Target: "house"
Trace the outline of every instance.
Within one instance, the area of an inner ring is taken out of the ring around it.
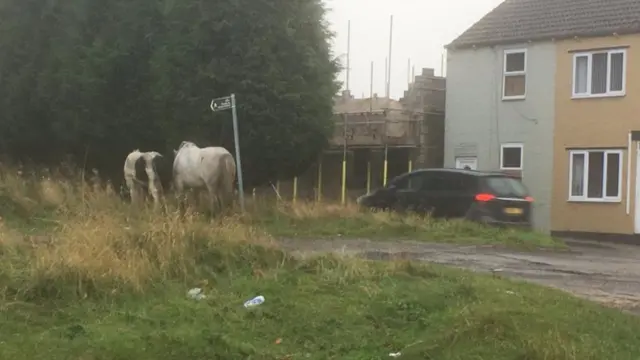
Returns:
[[[447,99],[445,129],[445,166],[472,164],[483,170],[501,170],[519,174],[535,198],[534,221],[536,228],[568,236],[584,236],[609,234],[630,235],[640,232],[640,205],[636,214],[634,203],[640,202],[640,181],[636,181],[640,153],[637,148],[640,135],[640,65],[632,59],[640,57],[640,0],[506,0],[447,46],[448,60]]]

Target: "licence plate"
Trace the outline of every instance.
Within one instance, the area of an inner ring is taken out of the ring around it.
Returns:
[[[523,209],[519,208],[505,208],[504,211],[506,214],[513,215],[520,215],[523,213]]]

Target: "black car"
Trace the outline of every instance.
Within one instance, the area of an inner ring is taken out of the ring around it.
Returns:
[[[460,218],[495,225],[513,225],[529,227],[531,223],[532,198],[528,190],[519,179],[500,173],[495,173],[456,169],[421,169],[401,175],[393,179],[384,187],[358,198],[358,204],[365,207],[401,211],[412,211],[440,218]]]

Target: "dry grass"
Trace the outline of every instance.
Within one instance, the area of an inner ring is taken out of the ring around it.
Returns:
[[[224,252],[228,244],[244,246],[255,252],[241,255],[256,259],[263,251],[254,249],[275,248],[274,237],[363,237],[393,239],[407,238],[430,241],[553,247],[562,245],[547,236],[522,231],[489,229],[459,221],[439,221],[422,217],[363,211],[352,204],[345,206],[326,204],[249,204],[250,213],[211,220],[191,210],[181,213],[170,205],[166,209],[136,208],[122,200],[110,186],[101,186],[97,180],[81,182],[82,174],[68,175],[46,171],[24,174],[9,168],[0,170],[0,210],[5,216],[0,223],[0,244],[5,252],[20,252],[26,268],[5,270],[19,272],[9,278],[25,280],[29,286],[7,286],[5,291],[36,297],[86,296],[132,290],[137,292],[168,279],[193,279],[202,273],[200,259],[244,261]]]
[[[256,209],[248,215],[212,220],[190,211],[182,215],[175,210],[136,209],[120,200],[115,191],[68,180],[57,174],[18,176],[13,169],[1,169],[0,178],[0,310],[2,317],[0,358],[17,360],[110,359],[319,359],[381,359],[391,352],[402,351],[402,359],[628,359],[640,357],[640,323],[635,319],[553,290],[438,267],[402,262],[378,263],[328,256],[297,260],[277,248],[271,234],[281,235],[293,228],[307,235],[323,230],[327,236],[338,231],[351,235],[379,232],[412,236],[421,232],[450,236],[454,232],[475,236],[474,232],[482,230],[466,224],[381,213],[363,213],[356,208],[305,204]],[[242,302],[258,294],[265,295],[266,303],[251,312],[242,307]],[[202,286],[209,298],[199,302],[185,297],[187,288]],[[481,231],[482,236],[511,236]]]
[[[315,239],[337,237],[346,238],[361,238],[385,240],[410,240],[430,242],[509,246],[521,249],[532,249],[541,248],[562,249],[566,247],[563,241],[535,231],[489,227],[461,220],[442,220],[414,214],[400,214],[391,212],[363,210],[354,204],[347,205],[308,203],[300,202],[293,205],[288,203],[268,204],[260,204],[252,207],[251,224],[264,228],[275,237]]]
[[[0,224],[0,243],[5,251],[20,251],[27,257],[28,269],[15,270],[24,272],[20,278],[29,278],[33,288],[13,289],[22,292],[58,292],[61,283],[77,285],[77,295],[87,296],[87,292],[116,291],[126,288],[141,291],[153,283],[175,278],[190,279],[198,273],[198,264],[194,259],[221,254],[219,249],[226,244],[274,247],[272,237],[257,228],[244,225],[239,217],[228,217],[216,220],[210,220],[191,210],[182,213],[172,208],[154,210],[148,207],[136,209],[125,202],[111,189],[98,186],[78,186],[71,180],[53,176],[43,177],[33,175],[27,179],[5,168],[0,177],[0,195],[4,201],[4,212],[8,215]]]

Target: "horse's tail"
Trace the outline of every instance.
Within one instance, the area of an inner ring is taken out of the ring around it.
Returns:
[[[229,204],[233,203],[234,182],[236,175],[236,165],[232,155],[229,153],[227,153],[222,157],[220,167],[221,183],[220,185],[222,194],[218,194],[222,197],[223,204]]]
[[[226,189],[232,193],[233,191],[233,184],[236,179],[237,171],[235,160],[234,160],[232,155],[228,154],[224,159],[224,163],[225,171],[228,177],[227,182],[231,185],[226,185],[230,188]]]

